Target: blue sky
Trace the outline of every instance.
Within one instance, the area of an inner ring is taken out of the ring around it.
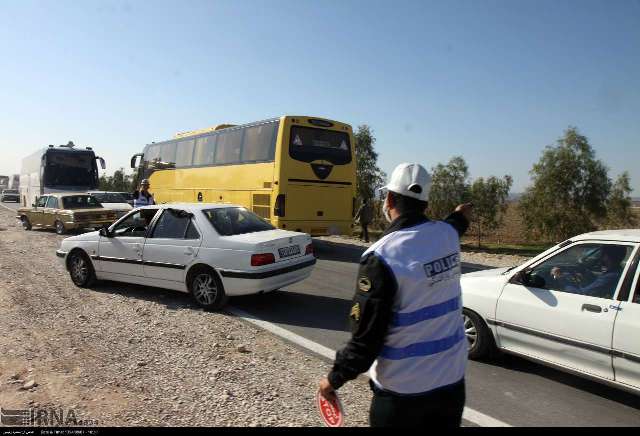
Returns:
[[[377,134],[380,164],[388,173],[402,161],[417,161],[429,168],[459,154],[468,161],[472,177],[511,174],[514,178],[514,192],[522,191],[529,182],[528,172],[546,144],[553,144],[568,125],[576,125],[590,140],[600,158],[610,167],[612,177],[629,170],[636,195],[640,195],[640,0],[595,1],[370,1],[257,1],[32,1],[4,0],[0,4],[0,130],[0,175],[18,172],[21,158],[44,144],[73,142],[92,146],[106,159],[109,172],[128,164],[129,157],[149,142],[170,138],[175,132],[227,122],[241,123],[287,114],[323,116],[357,125],[367,122]]]

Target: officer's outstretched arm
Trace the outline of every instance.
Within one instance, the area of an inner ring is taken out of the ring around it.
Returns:
[[[445,222],[451,225],[458,233],[461,238],[467,230],[469,226],[469,222],[462,212],[457,211],[452,213],[443,220]]]
[[[391,271],[379,258],[372,254],[367,257],[360,265],[355,294],[349,316],[352,333],[352,337],[345,347],[337,352],[333,368],[328,377],[333,388],[337,389],[347,381],[354,379],[360,374],[368,370],[381,351],[390,322],[393,299],[397,289],[396,281]]]

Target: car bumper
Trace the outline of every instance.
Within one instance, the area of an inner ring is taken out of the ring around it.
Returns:
[[[110,225],[117,220],[115,219],[108,219],[104,220],[100,220],[78,221],[62,221],[66,229],[75,229],[92,228],[96,228],[101,227],[104,225]]]
[[[56,255],[62,265],[66,267],[66,257],[68,253],[65,251],[60,250],[56,250]]]
[[[220,270],[226,294],[232,296],[246,295],[272,291],[303,280],[309,277],[317,260],[313,259],[303,262],[272,270],[254,272],[224,270]]]

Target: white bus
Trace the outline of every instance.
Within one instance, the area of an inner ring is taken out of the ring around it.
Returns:
[[[20,175],[18,174],[13,174],[11,177],[9,184],[9,189],[14,189],[18,190],[19,189],[19,185]]]
[[[22,168],[19,182],[20,186],[21,203],[23,207],[34,205],[37,197],[45,194],[61,192],[85,192],[98,189],[98,170],[96,160],[99,161],[102,169],[106,168],[104,160],[95,154],[90,146],[84,149],[76,148],[72,141],[67,144],[56,147],[51,145],[24,158],[22,162]]]

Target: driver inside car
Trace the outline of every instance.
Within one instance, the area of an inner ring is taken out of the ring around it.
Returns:
[[[627,252],[626,247],[614,245],[610,245],[602,247],[601,261],[603,268],[603,273],[595,278],[591,283],[587,284],[582,283],[584,279],[580,273],[563,272],[560,267],[555,267],[550,270],[551,276],[554,280],[563,284],[563,290],[567,292],[571,292],[579,294],[604,298],[611,298],[621,275],[624,266],[621,262],[625,259]]]

